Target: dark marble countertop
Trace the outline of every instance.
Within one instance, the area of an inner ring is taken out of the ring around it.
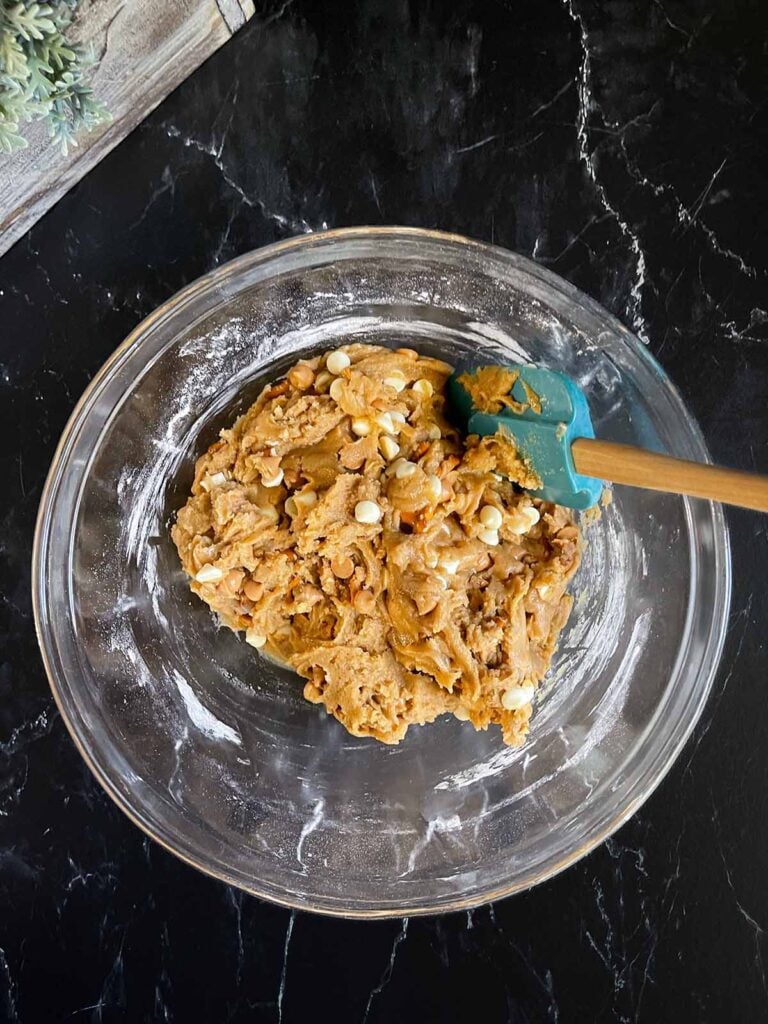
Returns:
[[[200,875],[146,839],[104,795],[81,760],[56,713],[37,651],[30,602],[29,567],[35,511],[55,444],[75,401],[101,363],[137,322],[186,283],[240,253],[298,232],[352,224],[411,224],[455,230],[530,255],[592,295],[638,333],[676,381],[702,427],[716,460],[768,473],[768,346],[766,6],[761,0],[537,0],[359,0],[270,0],[235,39],[199,70],[0,261],[0,412],[4,498],[0,515],[0,1022],[305,1021],[755,1021],[768,1019],[768,781],[767,726],[768,518],[729,510],[735,585],[726,650],[711,699],[693,737],[662,785],[622,830],[576,866],[529,893],[462,915],[373,923],[331,920],[269,906]]]

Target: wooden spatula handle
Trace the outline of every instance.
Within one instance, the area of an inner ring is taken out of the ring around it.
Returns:
[[[572,443],[571,450],[576,470],[581,474],[622,484],[666,492],[704,498],[760,511],[768,511],[768,477],[679,459],[622,444],[594,439],[579,438]]]

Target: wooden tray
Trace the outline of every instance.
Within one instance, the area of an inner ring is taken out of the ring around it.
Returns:
[[[95,93],[111,112],[114,121],[78,135],[78,144],[65,156],[56,144],[51,144],[45,123],[26,124],[23,129],[30,147],[0,158],[0,255],[9,249],[35,222],[158,105],[174,89],[224,43],[254,14],[254,0],[105,0],[82,0],[77,9],[77,19],[70,31],[72,39],[92,49],[99,61],[89,78]]]

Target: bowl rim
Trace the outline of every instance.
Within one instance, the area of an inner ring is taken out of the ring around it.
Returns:
[[[711,625],[708,631],[699,684],[683,724],[679,719],[653,772],[636,780],[637,791],[598,829],[593,829],[587,840],[536,873],[470,897],[447,898],[434,905],[370,908],[342,907],[312,896],[314,902],[249,883],[220,867],[202,862],[189,852],[173,844],[140,817],[90,751],[67,707],[59,686],[43,615],[47,597],[42,569],[48,546],[49,526],[57,488],[65,467],[62,461],[75,442],[99,389],[115,368],[153,326],[197,295],[214,290],[218,283],[254,263],[266,261],[297,248],[311,248],[360,238],[371,241],[388,238],[449,244],[475,249],[513,263],[594,313],[622,335],[635,354],[654,373],[673,405],[685,416],[690,435],[710,462],[708,449],[698,424],[689,412],[679,392],[650,351],[621,321],[589,296],[563,278],[520,253],[456,233],[408,226],[358,226],[333,229],[291,237],[241,254],[184,286],[137,324],[95,373],[72,410],[56,446],[41,494],[35,526],[31,564],[32,601],[35,630],[46,675],[57,708],[75,746],[100,786],[135,826],[170,853],[205,874],[268,901],[293,910],[304,910],[332,917],[363,919],[389,919],[464,911],[525,891],[561,873],[610,837],[641,807],[665,778],[697,724],[712,689],[725,642],[731,598],[731,557],[727,524],[721,503],[710,502],[715,568]],[[683,498],[687,521],[691,523],[691,499]],[[686,651],[679,649],[676,666]]]

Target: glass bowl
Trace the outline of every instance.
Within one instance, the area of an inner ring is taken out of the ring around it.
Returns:
[[[299,358],[353,340],[413,346],[452,362],[464,355],[532,360],[571,375],[587,393],[599,436],[703,461],[708,457],[700,432],[668,378],[634,336],[578,290],[521,256],[455,236],[422,230],[359,228],[301,237],[240,257],[189,286],[146,319],[108,360],[77,406],[58,447],[42,498],[32,570],[37,630],[53,693],[76,744],[100,783],[137,825],[185,861],[233,885],[284,905],[346,916],[399,916],[467,908],[530,887],[574,862],[621,825],[652,792],[685,742],[705,703],[721,651],[730,595],[729,551],[722,509],[715,504],[617,487],[612,505],[590,529],[574,607],[550,676],[538,697],[529,741],[521,750],[503,747],[498,729],[480,733],[452,718],[410,732],[396,748],[352,738],[321,709],[304,702],[301,681],[216,625],[206,606],[189,593],[168,528],[189,490],[195,458],[262,388]]]

